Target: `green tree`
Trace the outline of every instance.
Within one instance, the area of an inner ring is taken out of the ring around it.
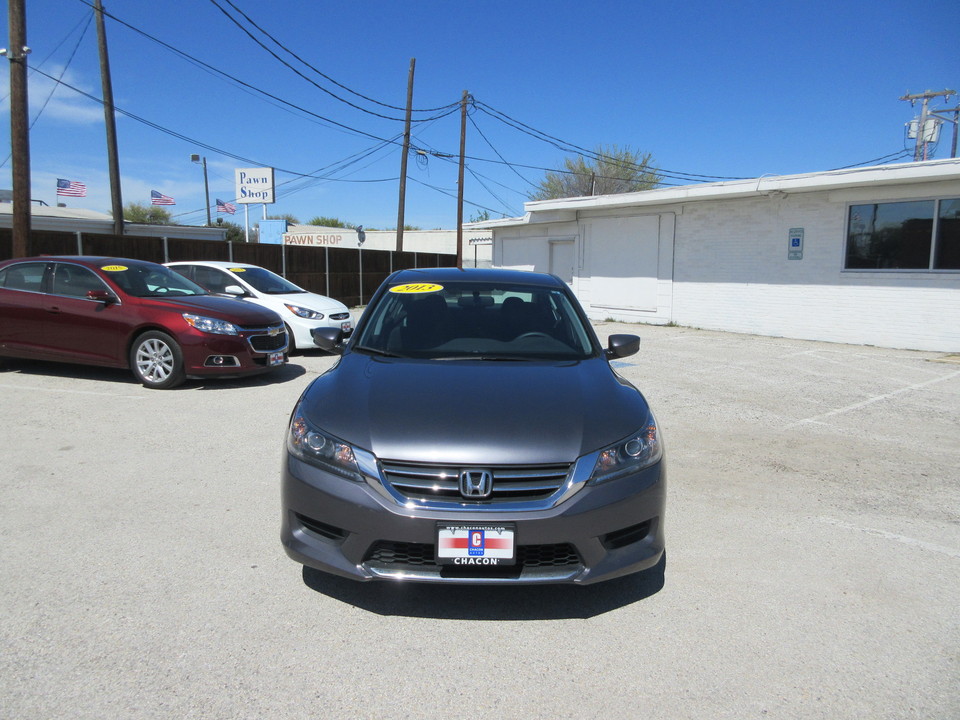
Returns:
[[[124,207],[123,214],[125,220],[133,223],[157,225],[166,225],[173,224],[171,213],[162,207],[131,202]]]
[[[336,218],[324,216],[315,216],[305,224],[309,225],[350,229],[355,229],[356,225],[352,223],[346,222]]]
[[[480,210],[473,214],[469,220],[470,223],[478,222],[482,222],[490,220],[490,212],[487,210]]]
[[[288,223],[296,225],[300,224],[299,220],[291,214],[277,214],[275,215],[268,215],[267,219],[285,219]]]
[[[244,227],[235,223],[227,221],[218,222],[218,226],[227,229],[226,241],[233,242],[242,243],[246,241]]]
[[[661,179],[655,168],[651,166],[652,154],[631,150],[629,146],[621,147],[614,145],[607,146],[599,145],[595,151],[595,157],[587,158],[581,155],[564,160],[564,171],[548,171],[540,182],[536,191],[529,195],[530,200],[542,200],[633,192],[655,188]]]

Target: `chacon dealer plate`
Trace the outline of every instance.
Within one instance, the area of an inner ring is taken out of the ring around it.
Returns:
[[[516,557],[515,525],[510,523],[496,524],[461,524],[439,523],[437,527],[437,536],[436,551],[438,564],[457,565],[514,565]]]

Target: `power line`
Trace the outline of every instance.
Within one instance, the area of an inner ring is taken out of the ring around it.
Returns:
[[[59,81],[70,67],[82,41],[86,34],[93,19],[92,14],[86,18],[86,23],[72,50],[70,55],[63,67],[56,82],[52,85],[50,92],[30,123],[29,128],[32,130],[52,98],[58,86]],[[69,35],[73,33],[80,23],[77,24],[57,47],[40,63],[41,67],[63,43]],[[12,156],[12,151],[0,165],[1,167],[5,166]]]
[[[902,150],[870,160],[832,169],[835,170],[840,170],[847,169],[880,163],[890,162],[907,157],[913,154],[913,150]]]
[[[406,107],[387,104],[353,90],[323,72],[288,48],[238,7],[230,0],[223,0],[237,12],[250,24],[269,39],[282,50],[314,72],[335,85],[352,94],[367,101],[386,108],[405,112]],[[434,108],[424,109],[411,108],[411,112],[435,112],[452,108],[456,109],[460,103],[454,103]],[[251,37],[258,44],[266,50],[270,52],[263,44],[242,27],[219,6],[216,0],[211,0],[227,17]],[[289,67],[284,61],[279,60]]]
[[[248,89],[256,94],[262,95],[332,126],[343,129],[348,132],[380,141],[385,139],[378,136],[333,120],[270,93],[257,87],[188,54],[105,11],[104,15],[172,52],[191,63],[201,67],[211,73],[226,79],[237,85]],[[90,4],[85,0],[79,0],[85,4]],[[456,107],[448,113],[456,112]]]
[[[549,144],[564,152],[574,152],[594,160],[603,161],[608,158],[592,150],[589,150],[536,129],[519,121],[483,102],[475,101],[477,109],[495,119],[517,130]],[[655,168],[657,173],[672,179],[683,180],[704,180],[711,181],[748,179],[741,177],[706,175],[665,169],[661,168]],[[624,163],[639,168],[650,170],[654,168],[645,168],[629,163]]]
[[[232,22],[254,42],[278,61],[297,75],[331,97],[348,106],[379,118],[400,122],[404,122],[404,118],[397,118],[368,110],[337,95],[305,75],[270,49],[234,18],[215,0],[209,0],[215,6]],[[427,118],[416,122],[421,122],[431,119]],[[235,10],[237,8],[227,0]],[[448,112],[438,117],[444,117]],[[455,107],[451,112],[456,111]]]
[[[522,180],[534,188],[538,186],[529,180],[520,173],[513,165],[506,161],[502,154],[496,149],[471,116],[469,119],[472,125],[477,132],[494,152],[510,169],[515,174]]]

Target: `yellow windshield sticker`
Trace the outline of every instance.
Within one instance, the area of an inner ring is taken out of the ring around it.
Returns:
[[[390,292],[395,293],[427,293],[436,292],[442,290],[444,286],[431,283],[410,283],[408,284],[400,285],[390,288]]]
[[[101,269],[106,272],[121,272],[129,270],[126,266],[118,265],[108,265],[106,266],[102,266]]]
[[[240,273],[245,272],[245,268],[242,268],[237,267],[233,268],[229,268],[231,272],[236,273]]]

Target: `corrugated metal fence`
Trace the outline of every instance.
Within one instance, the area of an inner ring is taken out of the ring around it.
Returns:
[[[307,290],[332,297],[352,307],[364,305],[387,276],[395,270],[423,267],[456,267],[456,255],[448,254],[258,244],[159,237],[140,237],[45,231],[31,231],[30,255],[86,255],[120,257],[144,260],[160,263],[193,260],[217,260],[256,264],[274,271]],[[12,231],[7,228],[0,228],[0,261],[12,257]]]

